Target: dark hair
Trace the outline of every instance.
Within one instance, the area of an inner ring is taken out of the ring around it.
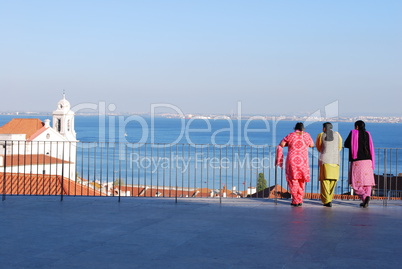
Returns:
[[[370,153],[369,148],[369,139],[368,134],[366,131],[365,125],[364,121],[360,120],[359,120],[355,122],[354,126],[358,128],[357,129],[359,132],[359,137],[362,137],[364,145],[364,150],[365,154],[369,154]]]
[[[325,132],[326,136],[324,140],[327,141],[333,141],[334,139],[333,132],[332,127],[333,129],[333,125],[329,122],[325,122],[323,125],[323,128],[325,128]]]
[[[302,122],[298,122],[298,124],[297,122],[294,128],[295,132],[296,130],[303,131],[304,131],[304,126]]]
[[[365,126],[365,125],[364,121],[360,120],[356,121],[354,125],[356,129],[356,127],[357,127],[359,131],[366,131]]]

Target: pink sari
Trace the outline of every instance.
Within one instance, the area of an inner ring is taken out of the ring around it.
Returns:
[[[310,182],[310,170],[308,160],[308,149],[311,145],[315,145],[310,135],[305,132],[296,131],[286,136],[281,142],[285,142],[288,147],[288,152],[286,160],[286,176],[287,180],[301,180],[305,182]]]
[[[292,197],[292,204],[298,204],[302,203],[304,194],[305,182],[310,182],[310,170],[308,160],[308,148],[314,144],[313,140],[309,134],[305,132],[296,131],[291,133],[284,138],[281,143],[285,143],[286,146],[288,146],[288,152],[286,160],[286,177]]]
[[[355,161],[351,162],[349,174],[349,180],[355,192],[363,202],[365,202],[365,198],[371,195],[372,186],[376,185],[375,184],[374,176],[375,160],[375,155],[373,143],[372,138],[370,133],[366,131],[369,137],[369,143],[371,158],[371,160],[365,160]],[[352,158],[355,159],[357,158],[358,150],[358,146],[359,130],[352,130],[351,143],[351,148]]]
[[[356,161],[352,162],[350,167],[349,176],[351,183],[352,187],[361,200],[364,202],[367,196],[371,196],[372,186],[376,185],[375,184],[374,175],[372,167],[372,160],[362,160],[360,161]]]

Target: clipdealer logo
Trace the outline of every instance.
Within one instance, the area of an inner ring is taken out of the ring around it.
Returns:
[[[116,106],[112,104],[107,105],[106,102],[92,103],[85,103],[77,105],[72,108],[74,112],[83,110],[96,112],[98,116],[98,141],[105,141],[96,143],[81,143],[77,145],[86,148],[101,147],[118,148],[117,152],[120,160],[128,159],[132,168],[157,170],[161,169],[176,168],[184,173],[191,167],[199,167],[215,169],[244,168],[262,169],[273,167],[275,154],[274,150],[268,150],[264,156],[254,156],[248,153],[235,153],[230,158],[214,154],[198,153],[188,156],[180,154],[179,146],[185,145],[199,151],[209,148],[213,148],[217,151],[222,151],[222,149],[235,147],[241,151],[241,147],[245,146],[253,148],[268,148],[277,145],[280,141],[276,141],[278,124],[285,117],[271,117],[270,120],[262,116],[253,116],[246,119],[242,118],[242,103],[238,101],[236,114],[231,117],[216,116],[207,118],[201,117],[186,118],[185,113],[178,107],[167,103],[154,104],[150,105],[151,112],[149,118],[138,115],[125,116],[121,115],[115,115]],[[158,127],[156,119],[160,117],[158,110],[173,112],[180,123],[176,138],[168,143],[160,143],[156,140]],[[330,118],[335,119],[339,116],[339,102],[335,101],[312,113],[303,122],[306,127],[313,123]],[[142,148],[161,149],[169,150],[168,156],[150,156],[145,154],[144,149],[142,153],[129,151]],[[137,124],[139,132],[138,140],[132,143],[127,140],[126,131],[129,124]],[[252,133],[265,133],[267,137],[267,143],[260,145],[254,144],[248,136]],[[210,141],[206,144],[195,144],[192,137],[199,132],[209,136]],[[227,121],[226,128],[212,129],[212,123],[217,120],[223,120]],[[223,134],[228,138],[225,144],[216,143],[218,136]],[[259,129],[251,128],[251,124],[256,121],[262,123],[263,128]],[[195,128],[192,124],[197,121],[202,121],[205,128]],[[312,150],[309,154],[318,154]],[[336,121],[333,129],[337,129]]]

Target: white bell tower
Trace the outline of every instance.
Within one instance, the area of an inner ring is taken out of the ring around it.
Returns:
[[[59,133],[64,137],[65,137],[67,141],[76,141],[76,133],[74,129],[74,112],[70,110],[70,102],[65,99],[65,95],[63,92],[63,98],[58,102],[57,106],[57,110],[53,111],[53,129]]]

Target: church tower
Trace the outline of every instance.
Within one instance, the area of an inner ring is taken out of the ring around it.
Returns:
[[[74,129],[74,112],[70,110],[71,107],[69,101],[68,102],[65,98],[65,94],[63,92],[63,98],[59,101],[57,105],[57,109],[53,112],[53,129],[59,133],[64,137],[65,137],[67,141],[76,141],[76,133]]]

